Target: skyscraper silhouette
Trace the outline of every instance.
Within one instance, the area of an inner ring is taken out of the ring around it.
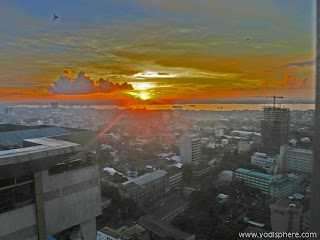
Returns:
[[[264,152],[271,156],[279,154],[280,146],[287,144],[289,135],[289,108],[284,108],[274,106],[272,107],[264,107],[264,118],[261,122],[262,145],[262,152]]]

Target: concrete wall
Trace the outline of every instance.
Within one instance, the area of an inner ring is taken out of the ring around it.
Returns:
[[[35,208],[34,204],[7,212],[0,214],[0,239],[26,239],[30,240],[37,239],[36,216]]]
[[[45,205],[46,225],[48,233],[53,234],[57,233],[63,230],[79,224],[95,217],[101,214],[101,202],[99,170],[97,165],[96,165],[68,172],[49,176],[47,171],[42,171],[43,183],[43,188]]]
[[[96,234],[95,217],[101,214],[101,205],[100,182],[98,165],[88,167],[54,175],[49,176],[47,170],[42,172],[43,191],[46,225],[47,233],[52,235],[69,228],[77,225],[84,226],[87,234],[92,236],[86,239],[94,239]],[[27,206],[0,214],[0,240],[7,239],[37,239],[37,225],[35,205],[32,204]]]

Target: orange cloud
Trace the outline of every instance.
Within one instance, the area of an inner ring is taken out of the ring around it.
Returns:
[[[285,78],[283,83],[290,88],[296,88],[297,86],[297,81],[298,77],[290,74],[285,74]]]

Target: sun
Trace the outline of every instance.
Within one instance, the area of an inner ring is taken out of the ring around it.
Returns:
[[[148,93],[141,93],[137,95],[139,95],[139,96],[142,100],[146,100],[150,98],[148,95],[150,94]]]

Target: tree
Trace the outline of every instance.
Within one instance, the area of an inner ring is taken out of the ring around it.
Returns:
[[[113,176],[113,182],[116,183],[122,183],[127,181],[128,179],[122,175],[117,173],[116,171]]]

